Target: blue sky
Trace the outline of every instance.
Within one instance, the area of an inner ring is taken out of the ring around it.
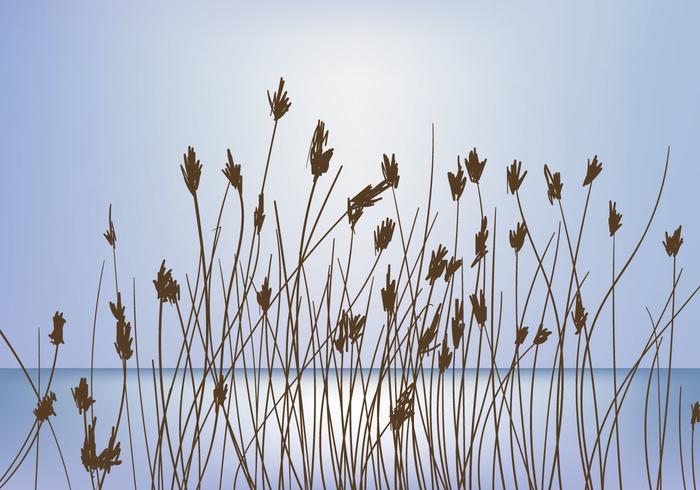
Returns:
[[[376,178],[381,154],[395,152],[402,168],[399,199],[407,209],[424,204],[432,122],[436,132],[436,170],[440,184],[457,159],[475,145],[489,163],[483,180],[489,208],[498,207],[501,238],[516,219],[513,201],[505,194],[504,167],[517,157],[529,171],[525,193],[533,231],[542,241],[557,227],[558,215],[545,203],[542,164],[563,171],[566,210],[574,218],[586,198],[579,186],[587,159],[597,153],[606,167],[594,190],[583,265],[591,271],[590,296],[597,301],[608,278],[607,200],[614,199],[625,218],[617,249],[624,256],[632,248],[648,216],[660,178],[667,146],[671,145],[671,167],[664,199],[649,237],[619,291],[621,364],[628,364],[650,330],[644,306],[657,313],[671,282],[670,262],[660,246],[664,231],[683,223],[685,243],[679,262],[685,269],[681,295],[700,283],[700,221],[697,216],[697,143],[700,139],[700,64],[697,22],[700,7],[691,2],[501,2],[495,3],[377,2],[254,2],[59,2],[9,1],[0,5],[0,141],[3,169],[0,187],[0,326],[31,365],[35,362],[36,328],[48,333],[53,312],[60,308],[69,320],[61,365],[80,366],[90,362],[83,343],[70,338],[89,336],[101,261],[111,257],[103,237],[109,203],[113,204],[119,244],[118,261],[122,285],[135,278],[143,352],[153,352],[152,326],[157,307],[150,282],[164,257],[182,280],[196,268],[193,213],[178,167],[187,145],[195,145],[204,164],[203,205],[211,227],[224,186],[220,170],[230,147],[251,190],[259,185],[271,129],[265,90],[275,88],[279,75],[286,78],[293,108],[281,123],[272,163],[269,191],[277,196],[290,235],[298,236],[296,210],[311,183],[304,162],[311,132],[318,117],[326,121],[335,150],[334,163],[343,162],[342,189],[355,189]],[[675,353],[678,366],[696,366],[698,306],[691,306],[682,318]],[[112,324],[102,308],[98,361],[113,365]],[[476,213],[473,188],[463,223],[469,254]],[[436,230],[436,240],[450,243],[449,222]],[[0,366],[14,366],[6,348],[0,349]],[[103,302],[113,297],[110,275],[106,275]],[[363,250],[372,254],[369,224]],[[610,341],[602,327],[600,345]],[[231,213],[229,225],[234,230],[236,211]],[[452,213],[445,198],[445,220]],[[598,366],[608,362],[601,350]]]

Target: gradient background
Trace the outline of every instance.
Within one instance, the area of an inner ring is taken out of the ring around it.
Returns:
[[[506,232],[516,221],[514,202],[505,192],[505,166],[517,157],[529,171],[523,190],[530,226],[541,242],[557,229],[558,212],[546,203],[542,164],[563,172],[565,206],[573,224],[586,196],[580,187],[587,159],[597,153],[605,166],[595,185],[580,268],[593,271],[585,288],[592,302],[598,302],[609,280],[610,242],[607,232],[607,200],[616,199],[624,221],[617,240],[619,258],[630,253],[648,217],[662,172],[667,145],[671,145],[671,165],[664,199],[649,236],[618,293],[619,365],[629,365],[650,331],[644,305],[658,312],[671,285],[670,261],[661,247],[663,232],[684,224],[680,263],[685,269],[679,293],[682,297],[700,281],[697,143],[700,139],[699,5],[689,2],[596,2],[560,4],[553,2],[500,2],[496,5],[451,3],[363,2],[250,3],[210,2],[195,7],[189,2],[57,2],[5,1],[0,6],[0,146],[2,150],[0,188],[0,326],[29,365],[35,365],[37,327],[45,343],[54,310],[61,309],[69,321],[58,365],[65,367],[89,365],[86,343],[75,338],[89,338],[100,264],[112,255],[103,238],[109,202],[114,206],[121,282],[135,278],[138,301],[140,351],[154,353],[153,320],[158,310],[151,282],[163,257],[181,281],[197,267],[194,213],[178,167],[187,145],[194,145],[205,167],[201,188],[208,229],[212,228],[225,183],[220,173],[228,147],[243,166],[245,196],[252,213],[272,127],[265,91],[276,89],[279,76],[285,77],[293,107],[280,123],[267,191],[277,199],[290,242],[295,244],[304,200],[311,182],[304,160],[317,117],[326,120],[335,152],[333,166],[344,164],[339,203],[366,183],[378,180],[381,153],[396,153],[401,173],[398,200],[409,215],[425,202],[430,159],[430,127],[436,125],[436,192],[446,224],[435,231],[435,240],[451,244],[452,212],[445,174],[474,145],[489,162],[483,179],[488,210],[498,205],[501,251],[506,250]],[[697,366],[698,304],[694,304],[681,316],[674,351],[674,366]],[[105,313],[112,286],[102,299],[97,356],[98,366],[117,366],[112,343],[113,325]],[[464,257],[471,257],[477,210],[474,188],[469,186],[462,204]],[[387,205],[364,219],[355,245],[372,256],[371,229],[393,209]],[[595,365],[609,366],[609,329],[600,326]],[[232,205],[224,230],[236,235],[238,210]],[[499,286],[507,296],[512,266],[506,261]],[[1,348],[0,367],[16,366],[7,349]],[[265,240],[274,243],[270,202]]]

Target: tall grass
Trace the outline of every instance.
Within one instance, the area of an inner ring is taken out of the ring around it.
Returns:
[[[40,471],[39,440],[47,430],[62,462],[64,451],[79,451],[85,474],[63,465],[68,486],[104,488],[115,466],[129,465],[134,487],[173,488],[206,486],[380,488],[563,487],[562,445],[575,437],[581,487],[623,486],[625,436],[619,423],[622,410],[640,410],[624,403],[639,368],[650,364],[644,416],[645,464],[649,488],[661,488],[664,481],[673,344],[678,317],[699,290],[682,297],[678,294],[682,242],[680,226],[663,241],[672,276],[660,315],[651,316],[645,344],[629,370],[617,370],[616,287],[645,242],[663,193],[669,162],[667,153],[657,196],[634,247],[621,256],[615,239],[624,227],[616,203],[609,202],[610,271],[600,271],[612,279],[604,291],[592,291],[579,264],[590,199],[603,167],[597,156],[587,162],[582,187],[587,196],[581,215],[574,219],[564,210],[567,194],[579,191],[574,183],[565,188],[561,174],[544,166],[547,199],[560,216],[545,242],[537,242],[520,193],[528,174],[517,160],[506,168],[507,189],[518,217],[505,242],[497,235],[498,213],[489,209],[480,181],[493,170],[474,148],[446,176],[436,175],[434,131],[425,213],[408,214],[398,205],[399,167],[395,155],[383,155],[375,180],[356,190],[337,187],[342,166],[335,169],[328,128],[320,120],[313,130],[307,158],[311,185],[305,202],[299,243],[285,239],[275,198],[265,194],[268,172],[274,170],[273,141],[291,104],[282,78],[276,91],[267,94],[273,125],[261,186],[243,185],[243,171],[228,149],[221,184],[226,188],[212,228],[200,205],[200,179],[213,179],[190,146],[182,158],[181,173],[192,202],[198,268],[193,280],[183,281],[162,261],[153,281],[158,311],[156,352],[139,352],[135,282],[129,292],[119,280],[117,235],[110,205],[106,241],[110,248],[114,286],[106,289],[102,263],[91,340],[90,379],[80,377],[71,391],[77,412],[62,417],[82,417],[83,447],[62,448],[52,425],[54,401],[69,394],[50,390],[66,321],[57,311],[49,337],[54,350],[49,380],[35,383],[8,338],[0,333],[36,396],[35,422],[0,478],[0,487],[8,484],[34,448],[36,482]],[[118,405],[95,407],[93,374],[98,306],[108,301],[115,329],[114,346],[123,373]],[[691,405],[691,428],[685,424],[679,397],[678,437],[683,481],[695,487],[694,426],[700,418],[700,404]],[[596,385],[592,338],[599,325],[612,343],[613,392]],[[445,244],[429,249],[438,215],[433,205],[436,192],[450,196],[455,207],[442,211],[441,220],[454,221],[453,234],[438,237]],[[379,204],[391,214],[377,224],[372,237],[361,236],[356,227],[368,209]],[[478,230],[464,229],[462,197],[472,191],[478,199]],[[513,264],[511,284],[496,284],[496,256],[501,264]],[[357,239],[374,241],[375,257],[354,253]],[[148,481],[137,479],[134,459],[147,458]],[[327,218],[329,202],[344,199],[344,212]],[[238,218],[238,230],[225,230],[221,222],[225,213]],[[127,390],[128,367],[136,368],[137,392]],[[234,250],[219,249],[223,232],[235,237]],[[274,236],[274,250],[263,250],[262,233]],[[574,413],[565,410],[565,393],[576,401]],[[575,359],[565,358],[566,344],[575,344]],[[464,233],[474,233],[473,253],[465,242]],[[565,420],[575,420],[576,431],[563,431]],[[503,289],[512,291],[513,304],[504,304]],[[498,366],[499,352],[511,359],[507,366]],[[655,402],[657,418],[650,421],[648,408]],[[146,455],[133,453],[142,438]],[[566,377],[564,367],[575,366],[575,377]],[[311,257],[326,265],[310,268]],[[646,444],[650,430],[658,444]],[[664,380],[660,373],[662,363],[668,368]],[[547,387],[535,393],[536,382]]]

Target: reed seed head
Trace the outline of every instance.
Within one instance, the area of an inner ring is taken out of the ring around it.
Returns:
[[[396,280],[391,281],[391,265],[389,265],[387,270],[385,288],[382,288],[381,291],[382,302],[384,311],[391,314],[394,310],[395,301],[396,297]]]
[[[507,183],[508,189],[511,194],[515,194],[519,189],[524,179],[527,174],[527,171],[521,174],[522,162],[514,160],[512,164],[507,169]]]
[[[587,170],[586,175],[583,182],[583,187],[590,185],[596,178],[602,170],[602,163],[598,161],[597,155],[594,155],[593,160],[588,159]]]
[[[547,196],[550,203],[552,205],[554,200],[561,200],[561,193],[563,186],[560,173],[556,171],[553,175],[546,164],[544,167],[544,173],[547,186]]]
[[[683,243],[683,239],[681,235],[682,225],[675,229],[675,230],[670,237],[667,231],[665,234],[665,240],[661,243],[663,244],[667,254],[670,257],[676,257]]]
[[[390,417],[390,422],[394,431],[398,431],[406,420],[412,417],[414,412],[415,383],[412,383],[406,387],[397,400],[395,405],[392,410]]]
[[[426,278],[432,286],[438,278],[443,274],[447,265],[447,261],[445,258],[448,250],[442,245],[440,244],[437,250],[432,252],[427,274]]]
[[[108,229],[103,235],[111,247],[115,247],[116,241],[117,240],[114,225],[112,219],[112,206],[110,203],[109,210],[109,216]]]
[[[699,421],[700,421],[700,402],[696,402],[693,404],[691,404],[691,425],[694,429],[694,425]]]
[[[525,223],[518,222],[515,229],[509,231],[509,238],[510,246],[512,247],[516,254],[520,252],[524,244],[525,238],[527,234],[527,227]]]
[[[228,180],[231,186],[238,191],[239,195],[242,195],[242,191],[243,179],[241,172],[241,164],[235,164],[230,149],[227,149],[227,162],[225,168],[221,170]]]
[[[609,231],[611,237],[613,237],[622,225],[621,221],[622,217],[622,214],[617,212],[616,207],[616,202],[609,201],[609,215],[608,219]]]
[[[284,89],[285,82],[283,78],[280,78],[278,89],[271,98],[270,91],[267,91],[267,95],[270,108],[270,113],[276,122],[283,117],[288,111],[291,105],[287,93]]]
[[[167,302],[174,304],[180,299],[180,287],[176,280],[172,276],[172,269],[166,269],[165,264],[165,259],[162,262],[156,278],[153,283],[157,293],[157,297],[162,304]]]
[[[318,119],[311,141],[308,158],[311,165],[311,169],[314,179],[317,179],[328,171],[330,161],[333,155],[334,148],[326,148],[329,132],[325,128],[325,123]]]
[[[120,358],[125,361],[131,358],[133,354],[132,343],[133,343],[133,339],[131,335],[131,327],[130,322],[123,322],[117,321],[115,348]]]
[[[453,347],[456,349],[461,341],[464,331],[465,326],[464,321],[464,302],[459,300],[460,299],[455,299],[455,308],[454,315],[451,321],[452,331],[452,335]]]
[[[443,374],[452,361],[452,352],[451,352],[447,342],[447,335],[443,339],[442,345],[440,353],[438,357],[438,361],[439,373]]]
[[[371,207],[381,199],[380,194],[389,187],[388,181],[383,181],[380,185],[376,186],[368,185],[359,192],[353,197],[348,199],[347,208],[347,216],[353,232],[356,225],[363,213],[365,208]]]
[[[71,392],[77,408],[80,414],[86,413],[95,401],[89,394],[89,387],[87,381],[85,377],[81,377],[79,384],[75,388],[71,388]]]
[[[470,179],[473,183],[478,184],[482,175],[487,159],[480,161],[476,148],[473,148],[469,153],[467,161],[465,163],[467,170]]]
[[[541,323],[534,338],[533,343],[535,345],[540,345],[546,342],[552,332],[544,327]]]
[[[516,328],[516,334],[515,345],[518,346],[522,345],[526,339],[529,332],[529,328],[527,326],[523,326],[523,327]]]
[[[213,396],[215,405],[217,410],[222,407],[226,399],[228,390],[228,386],[225,384],[223,375],[219,374],[218,378],[215,383],[213,390]]]
[[[269,286],[269,278],[266,276],[260,289],[256,294],[258,304],[263,312],[265,315],[270,308],[271,300],[271,294],[272,290]]]
[[[398,170],[398,165],[395,158],[395,154],[393,152],[390,160],[387,154],[383,154],[383,159],[381,164],[383,177],[385,182],[387,183],[389,187],[397,188],[399,183],[400,178]]]
[[[478,298],[476,293],[470,294],[470,300],[472,307],[472,312],[477,323],[482,327],[484,326],[487,320],[487,308],[484,291],[485,290],[481,289]]]
[[[260,193],[258,197],[258,204],[254,211],[254,228],[255,232],[259,235],[261,231],[265,219],[264,206],[264,194]]]
[[[452,277],[461,267],[463,263],[462,259],[458,259],[453,256],[447,263],[445,267],[445,282],[449,282]]]
[[[484,216],[481,221],[481,226],[479,231],[475,235],[475,257],[471,265],[472,268],[479,263],[479,261],[485,257],[488,252],[487,247],[488,234],[487,225],[487,218],[488,217]]]
[[[418,341],[418,354],[422,355],[428,352],[434,348],[430,346],[437,336],[439,326],[441,305],[438,305],[430,325],[421,335]]]
[[[63,313],[56,311],[53,317],[53,329],[49,336],[51,343],[56,346],[64,343],[63,334],[63,329],[66,322],[63,316]]]
[[[574,324],[575,328],[575,334],[579,335],[582,329],[585,327],[588,315],[583,305],[581,297],[580,291],[577,291],[576,298],[575,309],[572,313],[572,320]]]
[[[56,414],[53,407],[53,403],[56,401],[56,397],[55,392],[51,391],[42,398],[37,403],[37,407],[33,411],[35,416],[38,421],[43,422],[47,421],[50,416],[55,416]]]
[[[190,193],[195,196],[199,186],[202,168],[200,161],[196,158],[196,153],[193,147],[188,146],[187,154],[183,154],[183,164],[180,168],[186,185]]]
[[[392,239],[395,226],[395,222],[389,218],[387,218],[379,224],[374,232],[374,242],[375,254],[380,252],[386,250]]]
[[[466,177],[462,168],[459,155],[457,161],[458,165],[456,173],[449,172],[447,173],[448,181],[453,201],[459,201],[464,190],[466,185]]]

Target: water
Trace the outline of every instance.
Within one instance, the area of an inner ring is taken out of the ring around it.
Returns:
[[[324,398],[320,371],[316,376],[316,385],[310,370],[303,376],[299,392],[305,408],[304,422],[310,434],[312,425],[316,427],[315,457],[312,475],[314,486],[335,486],[328,440],[333,436],[342,445],[342,416],[352,404],[353,420],[348,424],[347,439],[355,442],[364,405],[359,383],[364,380],[370,394],[375,392],[379,371],[367,370],[358,373],[352,399],[350,393],[351,371],[330,372],[330,388]],[[438,371],[433,371],[432,391],[429,371],[417,383],[417,405],[414,417],[416,443],[422,463],[429,461],[431,445],[422,421],[429,422],[440,432],[444,429],[444,454],[433,454],[438,463],[454,479],[458,465],[452,407],[463,376],[466,426],[470,425],[476,370],[454,371],[447,370],[443,388],[438,395]],[[679,387],[683,388],[683,402],[680,408],[680,431],[683,441],[686,480],[691,487],[690,441],[691,437],[690,404],[700,397],[700,378],[696,369],[673,369],[672,373],[663,469],[663,482],[666,488],[682,488],[679,443]],[[51,384],[58,400],[53,404],[57,415],[51,418],[73,488],[91,488],[90,478],[81,463],[80,454],[84,436],[83,417],[79,415],[69,390],[83,377],[90,378],[89,369],[58,369]],[[644,452],[645,397],[650,370],[641,368],[633,379],[619,418],[619,428],[624,488],[644,488],[648,486]],[[0,406],[0,471],[5,472],[33,425],[36,399],[20,369],[3,369],[0,374],[3,402]],[[545,482],[549,483],[554,443],[552,412],[545,454],[544,437],[551,371],[542,368],[535,371],[531,412],[529,408],[532,370],[521,369],[523,416],[529,463],[537,469],[533,477],[541,488],[543,469]],[[583,483],[576,424],[573,370],[565,370],[564,416],[560,444],[562,488],[582,488]],[[98,453],[106,444],[111,426],[115,423],[122,390],[122,371],[118,369],[96,369],[94,373],[94,413],[97,418],[96,440]],[[263,413],[267,382],[264,375],[259,391],[250,383],[246,389],[245,373],[238,369],[228,395],[233,397],[229,417],[232,429],[243,441],[250,442],[254,426],[246,393],[261,395],[259,413]],[[135,474],[138,487],[149,487],[151,479],[141,416],[136,370],[128,370],[127,380]],[[481,465],[475,458],[472,469],[472,485],[487,488],[501,487],[500,464],[493,465],[494,423],[491,416],[478,432],[475,453],[481,447]],[[222,434],[227,430],[221,415],[210,461],[202,488],[218,488],[220,475],[226,489],[234,486],[238,462],[229,439],[221,475]],[[55,442],[48,427],[43,426],[39,438],[39,488],[68,488]],[[119,432],[122,464],[114,468],[106,479],[105,488],[125,488],[134,487],[126,413]],[[268,419],[263,457],[271,484],[276,487],[281,460],[286,467],[276,416]],[[648,409],[647,443],[649,447],[652,482],[656,480],[659,433],[658,423],[657,378],[653,373]],[[141,384],[147,437],[152,455],[158,430],[155,409],[152,370],[141,370]],[[36,450],[34,446],[5,488],[28,488],[35,484]],[[613,370],[597,369],[595,381],[600,422],[612,397]],[[509,442],[508,411],[504,408],[499,435],[506,486],[511,488],[513,476]],[[617,488],[617,452],[612,445],[605,470],[607,488]],[[393,478],[392,436],[390,428],[383,435],[381,448],[389,477]],[[591,394],[588,388],[585,393],[587,438],[590,452],[595,427]],[[178,426],[180,376],[167,415],[172,434]],[[283,371],[274,370],[271,387],[277,398],[284,391],[285,380]],[[514,452],[519,483],[527,487],[527,477],[516,444]],[[519,441],[522,430],[516,384],[513,421]],[[379,406],[379,419],[384,426],[389,420],[388,396],[384,394]],[[300,469],[301,454],[298,437],[293,436],[290,456]],[[481,370],[479,383],[477,412],[488,371]],[[207,441],[212,437],[214,412],[203,433]],[[531,461],[529,421],[531,414],[535,465]],[[248,452],[250,468],[254,471],[256,450],[254,444]],[[598,460],[595,456],[593,484],[599,488]],[[408,483],[412,488],[418,486],[415,471],[410,469]],[[163,377],[166,391],[174,373],[165,369]],[[185,413],[192,397],[186,385],[183,405]],[[318,424],[323,419],[321,446],[325,449],[318,451]],[[660,370],[661,390],[665,395],[666,371]],[[42,388],[48,380],[49,370],[41,370]],[[206,389],[204,407],[211,402],[211,388]],[[245,481],[239,471],[236,486],[245,487]],[[426,407],[424,400],[432,392],[433,405]],[[171,479],[165,469],[165,486],[170,487]],[[628,371],[618,369],[618,383]],[[295,485],[294,477],[285,470],[284,475]],[[444,396],[446,415],[439,408]],[[408,463],[415,467],[416,462],[410,453]],[[195,450],[192,465],[197,468],[197,454]],[[371,475],[373,471],[373,459],[367,465]],[[36,383],[37,370],[29,370]],[[384,380],[383,393],[388,393],[388,384]],[[456,388],[454,396],[452,390],[453,375]],[[502,379],[508,374],[504,369],[500,374]],[[165,449],[162,457],[169,464]],[[343,382],[341,391],[335,382]],[[372,475],[366,486],[372,487]],[[431,485],[429,471],[426,484]]]

